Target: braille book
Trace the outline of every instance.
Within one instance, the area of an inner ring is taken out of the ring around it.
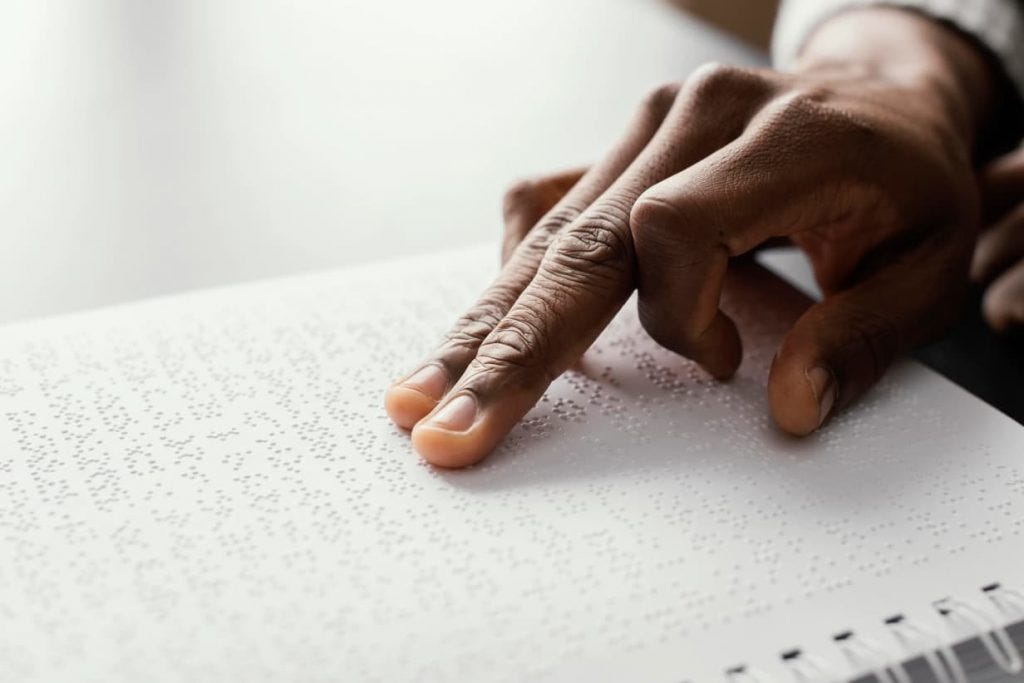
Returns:
[[[629,303],[600,339],[484,463],[465,471],[440,471],[420,461],[380,407],[385,387],[426,353],[496,271],[492,249],[471,249],[169,297],[4,327],[0,335],[0,681],[60,683],[66,681],[665,681],[818,681],[872,677],[885,683],[1008,679],[1019,672],[1024,579],[1024,428],[927,369],[908,360],[897,364],[876,388],[809,438],[787,438],[772,424],[765,395],[767,372],[778,341],[808,301],[758,266],[738,268],[723,305],[739,323],[747,354],[736,378],[721,384],[649,340]]]

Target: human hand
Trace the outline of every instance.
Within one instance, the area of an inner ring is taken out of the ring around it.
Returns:
[[[970,88],[985,80],[970,70],[986,68],[966,42],[923,18],[890,9],[844,14],[843,32],[894,41],[877,60],[860,45],[839,47],[827,24],[807,48],[810,56],[796,73],[714,66],[701,69],[683,83],[660,88],[647,97],[622,140],[550,207],[534,201],[535,215],[514,210],[524,199],[523,187],[510,196],[506,248],[521,236],[496,280],[456,324],[440,347],[387,393],[385,405],[394,422],[412,430],[414,448],[431,464],[453,467],[469,465],[484,457],[537,401],[549,384],[584,352],[636,288],[642,326],[662,345],[696,361],[717,379],[732,376],[742,356],[735,324],[717,306],[728,260],[774,237],[788,237],[807,252],[826,298],[799,318],[778,351],[768,381],[769,403],[776,422],[788,432],[806,435],[877,380],[894,356],[939,331],[950,318],[965,276],[975,232],[977,201],[971,163],[972,136],[981,113],[970,104],[985,100]]]
[[[990,326],[999,332],[1024,327],[1024,146],[992,163],[981,174],[982,194],[985,206],[985,217],[987,226],[978,242],[974,255],[971,270],[972,279],[988,285],[983,300],[983,313]]]

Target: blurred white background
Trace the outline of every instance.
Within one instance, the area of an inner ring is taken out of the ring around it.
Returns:
[[[501,4],[474,0],[187,2],[142,3],[130,0],[53,3],[21,0],[5,3],[0,47],[0,322],[185,290],[495,239],[500,229],[500,201],[505,185],[519,177],[591,161],[613,140],[644,93],[659,82],[678,79],[708,59],[753,63],[759,56],[656,0],[523,0]]]

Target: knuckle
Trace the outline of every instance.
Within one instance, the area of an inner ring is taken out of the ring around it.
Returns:
[[[634,206],[630,216],[630,227],[638,257],[642,260],[667,258],[679,252],[679,240],[684,240],[691,248],[696,245],[720,245],[731,248],[715,212],[696,196],[678,195],[669,200],[650,193],[644,193]]]
[[[442,342],[442,352],[475,351],[491,332],[502,320],[507,309],[501,296],[496,293],[483,298],[461,316],[447,334]]]
[[[680,211],[673,205],[662,199],[646,194],[635,203],[630,215],[630,228],[638,255],[644,260],[654,254],[663,253],[673,240],[678,237],[678,231],[685,223]]]
[[[859,115],[837,103],[834,92],[828,87],[820,85],[810,85],[796,88],[776,98],[765,109],[763,113],[766,128],[781,131],[798,138],[797,142],[817,145],[825,142],[834,147],[838,142],[861,153],[875,149],[885,143],[885,136],[878,123],[869,117]]]
[[[621,226],[628,225],[628,213],[618,209],[594,207],[581,220],[579,224],[561,233],[549,249],[547,263],[549,267],[545,272],[549,275],[553,272],[572,279],[579,274],[588,278],[602,275],[617,276],[627,269],[633,258],[632,242]]]
[[[550,249],[553,242],[562,229],[574,221],[581,213],[579,209],[572,206],[567,205],[556,207],[543,216],[538,223],[527,230],[525,234],[518,234],[514,236],[522,239],[517,248],[522,251],[527,262],[536,264],[541,261]],[[506,226],[506,235],[509,231],[508,226]]]
[[[557,232],[577,219],[581,213],[581,209],[577,206],[566,203],[558,204],[544,216],[538,225],[543,230],[549,233],[553,233]]]
[[[505,317],[483,341],[473,362],[474,376],[498,373],[506,374],[512,371],[532,375],[538,374],[547,381],[553,381],[555,374],[544,360],[550,357],[550,340],[538,321],[543,320],[547,306],[542,300],[525,296],[517,305],[516,312]]]
[[[650,193],[646,193],[641,196],[633,207],[630,214],[630,224],[634,235],[642,235],[663,232],[668,226],[679,226],[685,222],[684,216],[685,210],[675,202],[670,202]]]
[[[828,117],[823,101],[814,93],[801,88],[792,90],[774,99],[765,109],[763,113],[768,126],[789,126],[808,124],[820,125],[820,121]]]
[[[703,64],[694,70],[686,80],[683,91],[688,100],[700,103],[730,101],[754,88],[761,89],[767,82],[766,76],[761,71],[715,62]]]
[[[819,106],[834,100],[836,96],[835,89],[826,84],[815,82],[813,83],[805,83],[794,86],[787,95],[792,102],[809,107]]]
[[[681,88],[681,84],[677,82],[672,82],[663,84],[650,91],[641,103],[641,110],[657,118],[663,117],[669,110],[676,99]]]
[[[710,61],[700,65],[692,71],[686,82],[691,85],[699,83],[703,84],[712,85],[724,82],[731,82],[743,71],[738,67],[733,66],[720,62],[714,61]]]

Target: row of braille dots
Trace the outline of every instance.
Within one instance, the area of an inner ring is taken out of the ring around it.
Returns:
[[[715,538],[714,538],[709,535],[708,540],[708,545],[711,546],[716,546],[718,545]],[[571,512],[571,506],[567,508],[562,512]]]
[[[658,619],[657,608],[643,609],[643,601],[651,602],[651,595],[643,586],[641,566],[635,556],[621,567],[627,582],[627,590],[623,590],[623,583],[617,582],[616,595],[622,596],[622,604],[614,604],[615,598],[610,601],[600,596],[608,594],[602,591],[587,590],[596,597],[586,610],[586,622],[593,625],[596,619],[613,619],[621,624],[606,623],[595,632],[616,637],[636,631],[637,619]],[[469,585],[483,589],[493,581],[485,575],[465,574],[461,568],[470,562],[459,556],[451,567],[446,565],[443,572],[420,574],[425,593],[433,597],[422,601],[421,608],[435,607],[438,601],[452,608],[465,602],[464,586]],[[534,592],[528,588],[522,599],[529,601],[554,593],[565,595],[577,593],[570,587],[583,585],[592,586],[600,578],[596,574],[576,571],[567,575],[561,570],[544,572],[543,576],[549,577],[551,585],[535,585]],[[577,607],[564,610],[547,610],[541,623],[531,622],[531,629],[543,629],[550,625],[554,635],[562,634],[578,625],[583,614]],[[693,607],[702,605],[701,596],[690,593],[691,599],[682,601],[686,608],[675,614],[688,614],[687,621],[693,620]],[[686,595],[688,584],[680,578],[674,586]],[[628,588],[628,576],[635,576],[638,583],[635,592]],[[440,586],[454,584],[456,591],[441,591]],[[510,562],[509,558],[498,558],[503,562]],[[517,570],[522,576],[525,566]],[[660,598],[657,604],[665,604]]]
[[[253,328],[241,324],[242,318],[237,317],[223,327],[199,324],[189,328],[188,338],[176,337],[160,328],[151,331],[151,338],[158,347],[157,357],[163,368],[165,378],[189,403],[188,436],[174,438],[168,435],[162,439],[163,450],[173,454],[169,464],[180,470],[182,475],[196,483],[210,483],[208,459],[203,445],[195,441],[193,422],[220,419],[225,415],[216,389],[223,386],[223,378],[247,389],[224,392],[231,396],[252,395],[253,379],[246,377],[248,366],[231,367],[239,356],[247,362],[272,360],[276,354],[266,347],[254,356],[245,349],[232,349],[232,343],[240,339],[247,344]],[[254,419],[250,413],[244,420],[248,432],[254,434],[264,449],[258,461],[290,471],[294,468],[288,447],[279,440],[285,437],[279,420],[264,412]],[[159,407],[155,406],[153,413],[157,427],[187,426],[181,413],[171,413],[172,421],[167,421]],[[236,471],[242,470],[242,464],[253,460],[253,450],[221,451],[230,454]],[[262,506],[273,501],[278,494],[271,489],[261,493],[254,491],[247,496],[252,505]],[[227,427],[222,432],[212,431],[210,440],[228,441],[230,437],[240,435],[237,427]],[[223,340],[212,330],[231,329],[236,339]],[[251,473],[239,478],[244,488],[255,474]],[[280,376],[270,372],[271,383]],[[265,386],[266,376],[255,380]]]
[[[707,397],[712,397],[718,403],[729,406],[739,418],[745,413],[755,414],[754,402],[747,400],[737,400],[734,389],[713,380],[693,362],[685,361],[662,349],[656,348],[652,340],[636,338],[643,333],[639,329],[623,330],[623,337],[614,338],[609,344],[613,347],[618,347],[620,353],[632,358],[634,368],[656,387],[675,399],[695,407],[703,406]],[[660,401],[655,394],[654,401]]]
[[[612,376],[610,367],[606,367],[599,378],[595,380],[579,372],[570,371],[563,375],[563,382],[582,400],[586,400],[586,406],[592,406],[603,418],[609,418],[612,424],[620,424],[626,416],[627,408],[620,397],[615,392],[616,383]],[[580,406],[579,417],[584,417],[588,408],[584,406]]]
[[[13,398],[28,390],[30,378],[25,372],[16,355],[12,351],[11,355],[0,356],[0,397]]]
[[[257,361],[255,377],[241,384],[259,388],[257,395],[272,398],[294,421],[287,432],[276,421],[276,428],[267,430],[266,414],[256,423],[249,421],[248,426],[261,435],[258,440],[267,450],[265,459],[270,465],[294,473],[299,471],[301,458],[309,453],[314,458],[330,458],[338,450],[339,438],[322,420],[322,391],[311,396],[300,394],[295,385],[297,367],[299,381],[306,382],[311,375],[317,375],[316,379],[322,381],[321,376],[329,382],[334,374],[321,370],[316,357],[306,346],[312,329],[308,322],[300,334],[295,328],[279,326],[268,333],[256,334],[257,337],[272,337],[277,348],[265,347],[254,356],[248,347],[237,350],[250,352],[242,355],[249,361]],[[251,344],[252,330],[245,326],[237,326],[235,342],[244,346]],[[294,449],[285,443],[293,432],[303,449]],[[210,368],[211,374],[215,374],[219,366],[214,362]],[[247,368],[243,367],[233,377],[241,376]],[[327,391],[337,393],[337,387],[329,387]],[[250,390],[243,393],[251,396],[255,393]]]
[[[114,460],[117,450],[103,444],[129,437],[129,428],[138,425],[138,420],[126,407],[117,392],[111,389],[110,379],[116,387],[116,378],[109,375],[110,368],[87,354],[91,350],[86,336],[81,336],[60,352],[52,354],[68,364],[63,370],[55,365],[50,367],[62,374],[53,375],[49,371],[41,376],[37,386],[41,398],[47,402],[47,412],[40,422],[44,432],[29,439],[42,445],[55,459],[57,454],[70,454],[72,458],[60,457],[60,468],[76,467],[86,476],[73,478],[81,483],[84,492],[68,487],[68,480],[54,471],[47,481],[51,495],[44,495],[42,500],[53,503],[53,508],[62,508],[68,496],[89,495],[97,511],[112,511],[117,504],[130,498],[117,473],[119,466]],[[65,521],[54,523],[53,530],[63,535],[66,546],[77,543],[76,539],[94,539],[96,531],[86,526],[85,520]],[[72,568],[79,575],[79,585],[84,596],[91,592],[96,581],[81,572],[90,570],[88,565],[84,569]],[[22,452],[32,452],[32,443],[22,443]],[[59,434],[61,445],[56,444],[53,434]],[[28,458],[28,466],[32,469],[32,458]]]
[[[94,354],[96,346],[87,334],[60,338],[60,345],[48,342],[28,346],[27,362],[39,372],[36,383],[39,396],[47,405],[47,414],[39,420],[39,428],[46,433],[29,436],[24,433],[19,438],[21,455],[33,452],[37,443],[50,455],[46,458],[26,457],[25,462],[45,501],[60,502],[69,496],[86,495],[98,510],[109,511],[117,504],[130,498],[127,489],[118,476],[114,453],[105,443],[128,435],[128,428],[138,423],[120,401],[118,395],[100,380],[109,368]],[[46,363],[41,364],[33,360],[34,348],[46,347]],[[37,465],[47,460],[51,461],[41,469]],[[68,484],[71,479],[79,483],[74,486]]]

